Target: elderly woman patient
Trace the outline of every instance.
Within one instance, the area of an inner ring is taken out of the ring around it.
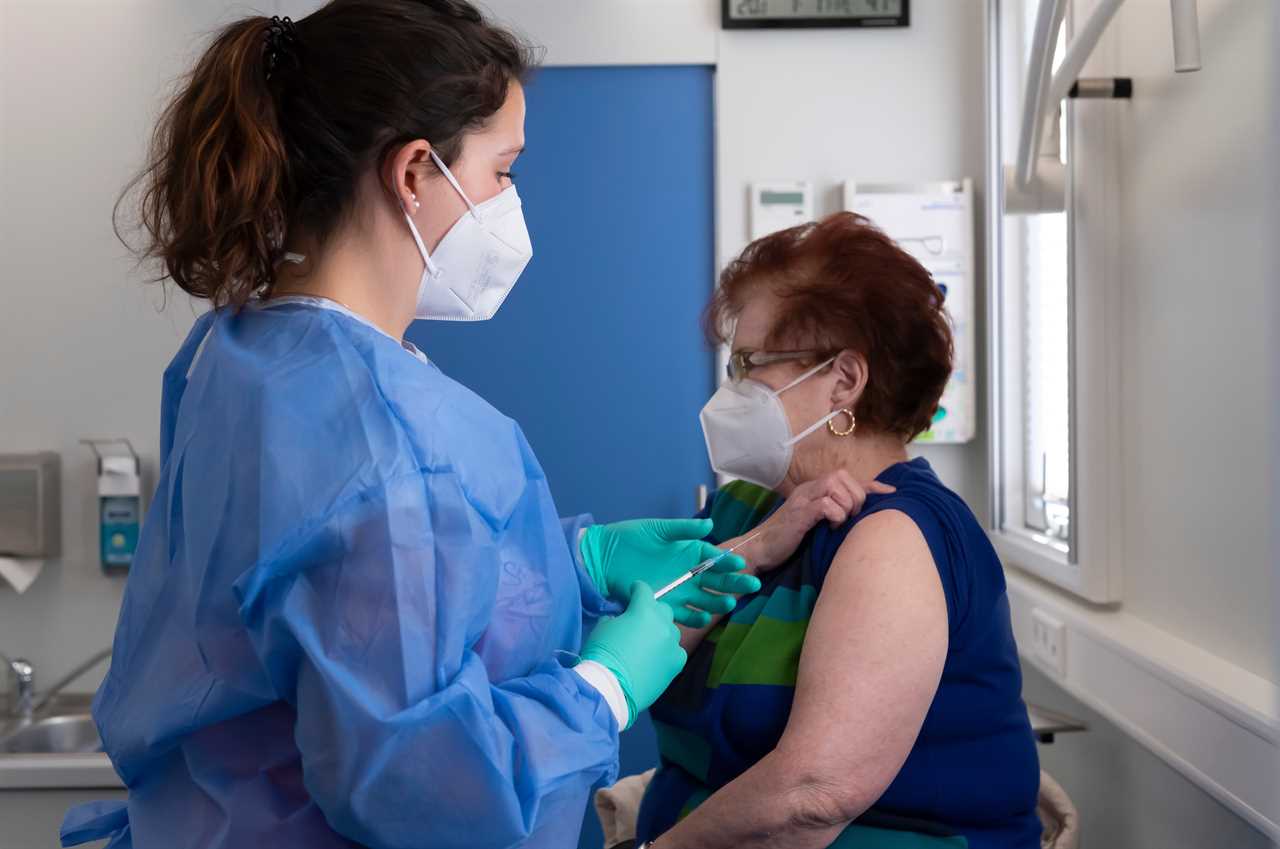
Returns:
[[[660,849],[731,847],[967,847],[975,849],[1031,849],[1039,846],[1038,760],[1026,712],[1001,564],[972,512],[923,459],[908,460],[907,443],[930,426],[951,369],[952,339],[941,292],[921,265],[862,217],[846,213],[759,239],[726,269],[708,313],[708,329],[716,340],[732,334],[730,377],[702,411],[713,467],[740,480],[721,489],[708,507],[717,544],[734,543],[765,530],[740,550],[764,587],[721,621],[683,636],[690,663],[652,711],[663,759],[643,801],[637,835]]]

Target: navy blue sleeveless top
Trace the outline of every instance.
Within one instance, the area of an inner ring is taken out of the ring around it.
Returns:
[[[971,849],[1038,849],[1041,825],[1035,811],[1039,782],[1038,757],[1021,691],[1021,677],[1002,567],[982,527],[962,499],[944,485],[923,458],[891,466],[877,478],[896,487],[894,494],[870,495],[862,511],[836,530],[820,522],[788,562],[764,576],[761,592],[744,598],[693,653],[685,670],[652,710],[662,762],[642,804],[638,833],[640,840],[655,838],[775,747],[789,718],[801,646],[812,609],[837,550],[857,522],[883,510],[900,510],[919,527],[936,564],[946,598],[950,641],[941,680],[917,740],[898,776],[859,824],[963,838]],[[733,484],[718,493],[706,512],[716,523],[713,541],[728,539],[763,521],[779,504],[776,496],[748,485]]]

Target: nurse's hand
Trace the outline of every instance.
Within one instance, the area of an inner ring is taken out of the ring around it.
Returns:
[[[841,469],[797,486],[781,507],[754,530],[764,532],[756,539],[742,547],[741,551],[754,573],[766,572],[782,564],[793,554],[809,531],[824,519],[833,527],[837,527],[859,512],[870,494],[886,494],[896,492],[896,487],[874,480],[864,483],[857,482],[847,471]],[[739,541],[735,539],[726,542],[726,548]]]
[[[625,601],[635,581],[643,581],[653,588],[664,587],[706,559],[720,556],[724,552],[702,539],[712,532],[712,520],[677,519],[673,520],[635,520],[589,527],[581,540],[580,550],[586,571],[601,594],[620,602]],[[736,596],[758,591],[760,581],[751,575],[739,574],[746,564],[741,557],[731,554],[722,557],[713,568],[664,596],[660,603],[671,606],[677,623],[693,628],[705,627],[715,615],[729,613],[736,605]]]
[[[636,582],[630,591],[628,607],[620,616],[602,619],[592,632],[581,652],[582,659],[596,662],[610,670],[617,679],[625,696],[629,712],[627,727],[662,694],[687,661],[687,655],[680,645],[680,634],[673,621],[672,608],[654,599],[653,590],[641,582]]]

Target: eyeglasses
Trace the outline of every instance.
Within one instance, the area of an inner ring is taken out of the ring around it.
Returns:
[[[817,360],[832,356],[834,352],[813,350],[809,351],[775,352],[765,352],[743,349],[732,353],[726,367],[727,375],[730,381],[736,383],[746,378],[752,369],[769,365],[779,362],[802,360]]]

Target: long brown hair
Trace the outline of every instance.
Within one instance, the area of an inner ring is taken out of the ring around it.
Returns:
[[[138,188],[137,216],[146,240],[136,249],[141,258],[159,261],[166,276],[189,294],[220,304],[242,305],[256,294],[269,294],[286,240],[299,236],[321,246],[352,206],[358,178],[398,145],[421,138],[429,141],[447,165],[454,163],[466,133],[482,126],[503,105],[511,80],[522,78],[534,62],[531,50],[511,33],[490,23],[467,0],[334,0],[297,23],[262,17],[242,19],[219,32],[164,111],[155,130],[146,166],[121,197],[116,210],[116,234],[121,235],[120,209]]]

